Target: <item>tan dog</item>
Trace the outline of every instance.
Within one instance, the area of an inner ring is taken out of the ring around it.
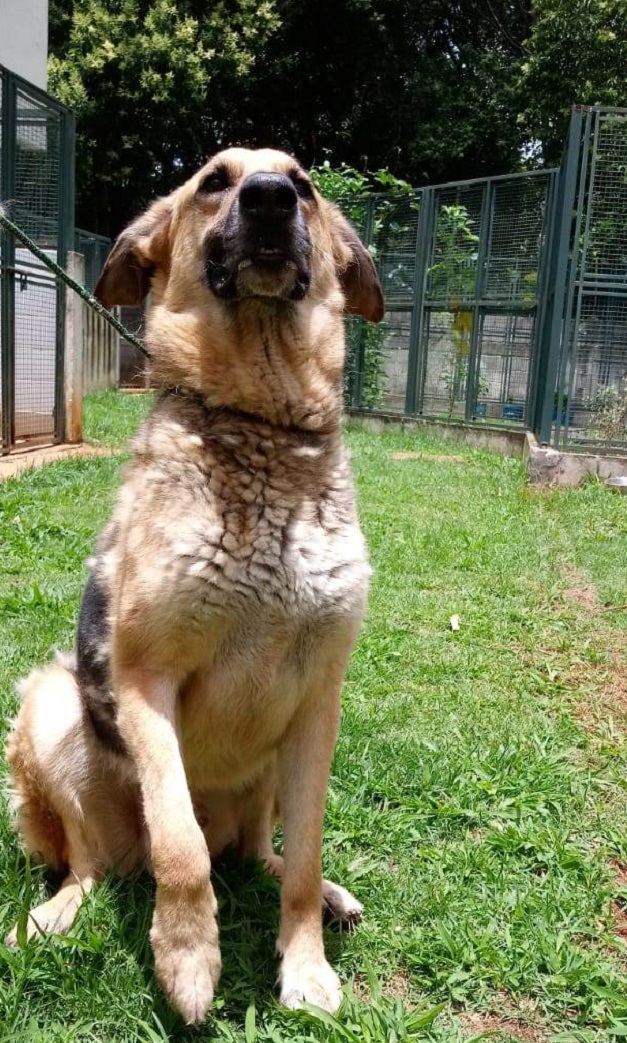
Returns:
[[[19,824],[26,847],[68,874],[58,895],[30,913],[28,933],[69,930],[84,893],[111,867],[126,872],[149,861],[158,888],[151,937],[157,973],[167,995],[189,1023],[203,1019],[221,972],[215,904],[209,859],[231,843],[263,860],[281,878],[280,1000],[292,1008],[309,1001],[335,1011],[341,999],[339,979],[324,957],[321,917],[323,900],[337,918],[357,920],[362,907],[344,888],[321,880],[321,839],[327,781],[337,731],[341,683],[364,610],[369,573],[340,426],[344,353],[343,312],[353,312],[378,322],[384,310],[373,261],[338,211],[320,197],[303,169],[280,151],[231,149],[215,157],[185,185],[155,204],[120,236],[107,261],[96,292],[106,305],[138,303],[151,289],[147,339],[161,396],[137,437],[112,520],[101,536],[82,604],[75,657],[34,672],[23,684],[23,703],[7,747]],[[279,812],[284,825],[284,860],[274,854],[271,832]]]

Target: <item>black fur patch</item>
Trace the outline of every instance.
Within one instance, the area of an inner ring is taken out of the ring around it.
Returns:
[[[92,572],[85,588],[79,616],[77,640],[77,663],[76,674],[81,697],[93,724],[96,735],[110,750],[125,756],[127,752],[116,722],[117,704],[110,684],[110,627],[108,615],[108,594]]]

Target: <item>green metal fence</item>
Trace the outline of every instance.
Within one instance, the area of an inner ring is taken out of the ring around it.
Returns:
[[[556,240],[557,264],[565,273],[557,303],[556,333],[551,346],[556,377],[553,401],[545,400],[543,438],[571,448],[592,446],[604,452],[627,445],[627,208],[627,109],[592,108],[574,110],[569,143],[562,171],[565,198],[562,236]]]
[[[578,107],[574,112],[561,168],[429,187],[406,195],[382,195],[339,201],[377,259],[386,299],[386,317],[380,327],[370,327],[359,320],[350,320],[346,396],[351,409],[474,423],[526,427],[534,430],[542,442],[571,448],[627,446],[627,220],[627,110]]]
[[[365,212],[358,223],[377,260],[386,299],[387,312],[382,327],[374,328],[359,322],[351,323],[348,395],[351,407],[440,419],[525,424],[529,416],[536,328],[543,322],[545,309],[544,288],[557,172],[551,171],[491,178],[425,188],[405,197],[375,196],[361,205]]]
[[[76,229],[74,235],[74,243],[73,248],[76,253],[81,254],[84,260],[84,284],[87,289],[93,292],[102,269],[112,244],[110,239],[81,229]]]
[[[32,439],[63,439],[63,369],[65,289],[29,252],[18,246],[10,234],[3,232],[0,239],[0,370],[1,452],[8,452],[17,443]],[[13,219],[54,259],[65,265],[67,252],[73,243],[74,175],[74,121],[70,112],[43,92],[0,66],[0,197]]]
[[[575,108],[561,168],[426,187],[419,190],[339,200],[375,256],[386,296],[386,317],[378,327],[350,319],[346,398],[351,409],[485,425],[507,425],[534,430],[542,442],[576,449],[592,445],[604,451],[627,444],[627,172],[627,109]],[[109,241],[73,228],[73,119],[69,112],[42,92],[0,67],[0,198],[8,202],[14,221],[64,265],[70,247],[85,257],[85,284],[92,289],[107,253]],[[5,233],[0,240],[1,448],[5,453],[22,440],[44,436],[63,439],[63,371],[65,288]],[[104,382],[145,380],[136,359],[119,358],[117,344],[88,322],[84,346],[86,386],[102,386]]]

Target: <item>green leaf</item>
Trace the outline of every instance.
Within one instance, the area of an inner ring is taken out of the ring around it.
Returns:
[[[254,1002],[251,1002],[247,1009],[245,1017],[245,1043],[255,1043],[257,1038],[256,1019],[256,1011]]]

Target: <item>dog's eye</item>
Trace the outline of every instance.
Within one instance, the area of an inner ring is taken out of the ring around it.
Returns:
[[[306,178],[295,173],[291,178],[293,184],[299,197],[303,199],[313,199],[313,187],[310,181]]]
[[[229,179],[225,170],[218,170],[209,174],[201,183],[199,189],[202,193],[209,194],[215,194],[223,191],[229,187]]]

